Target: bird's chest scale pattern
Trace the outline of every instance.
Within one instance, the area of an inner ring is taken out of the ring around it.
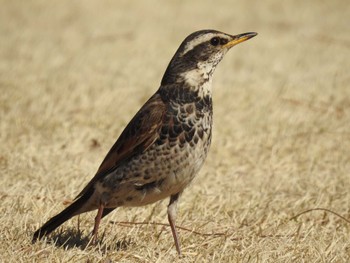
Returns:
[[[206,98],[198,98],[196,101],[187,103],[170,103],[167,111],[164,117],[164,123],[159,132],[160,134],[159,138],[149,150],[149,154],[152,158],[154,165],[153,175],[156,175],[157,179],[156,195],[152,197],[152,191],[149,191],[150,199],[157,198],[163,194],[170,195],[180,192],[191,182],[202,166],[207,155],[211,141],[212,113],[211,97]]]
[[[156,144],[160,145],[164,144],[164,149],[174,152],[173,156],[179,157],[181,161],[173,163],[173,167],[179,171],[183,171],[184,181],[187,181],[188,177],[192,180],[191,176],[196,174],[203,163],[209,148],[211,140],[212,114],[211,99],[207,98],[201,98],[194,102],[182,104],[178,103],[171,103],[169,106],[169,110],[165,118],[165,123],[160,132],[161,136]]]
[[[159,131],[159,137],[155,142],[144,154],[137,156],[130,160],[127,166],[122,166],[114,172],[119,175],[109,177],[113,182],[109,181],[107,185],[113,185],[115,196],[105,197],[108,199],[107,206],[137,206],[152,203],[182,191],[193,179],[203,165],[209,149],[211,141],[212,113],[212,102],[210,96],[204,96],[203,98],[197,97],[185,102],[170,102],[164,116],[163,124]],[[103,193],[107,189],[101,189]],[[115,178],[120,178],[120,180],[115,180]],[[126,198],[121,198],[121,196],[126,196]]]

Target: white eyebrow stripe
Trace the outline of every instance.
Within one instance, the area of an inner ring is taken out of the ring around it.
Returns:
[[[215,36],[222,38],[227,38],[227,35],[218,33],[207,33],[203,35],[201,35],[193,39],[187,43],[185,47],[183,52],[182,52],[181,56],[183,56],[188,52],[194,48],[198,45],[202,43],[206,42],[213,38]]]
[[[209,40],[217,34],[211,33],[207,33],[207,34],[199,36],[196,38],[187,43],[184,49],[184,50],[181,55],[183,56],[184,55],[189,51],[193,49],[196,46]]]

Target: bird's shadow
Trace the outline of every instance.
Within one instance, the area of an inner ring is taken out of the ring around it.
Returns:
[[[105,243],[105,235],[100,236],[96,244],[91,244],[91,235],[85,235],[82,231],[74,229],[66,229],[68,230],[58,232],[51,235],[47,238],[47,242],[52,244],[58,247],[66,249],[66,250],[71,249],[78,248],[82,250],[91,249],[96,249],[102,251],[112,251],[127,250],[128,246],[133,242],[129,239],[125,238],[121,240],[112,239]]]

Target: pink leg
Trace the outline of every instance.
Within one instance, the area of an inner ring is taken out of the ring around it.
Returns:
[[[102,216],[104,208],[104,205],[101,203],[98,209],[98,212],[95,218],[95,222],[94,227],[92,234],[93,235],[92,244],[96,245],[98,230]]]
[[[179,241],[175,223],[176,219],[176,215],[177,203],[179,196],[179,192],[178,194],[172,195],[170,198],[170,202],[168,206],[167,213],[168,211],[168,219],[172,232],[176,248],[177,251],[180,256],[181,254],[181,253]]]

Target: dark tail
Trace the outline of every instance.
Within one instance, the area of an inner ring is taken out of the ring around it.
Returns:
[[[32,241],[33,243],[45,236],[49,234],[62,224],[74,216],[78,214],[79,214],[79,209],[86,203],[93,193],[94,190],[92,186],[91,188],[69,206],[66,208],[61,212],[55,216],[53,217],[34,233]]]

